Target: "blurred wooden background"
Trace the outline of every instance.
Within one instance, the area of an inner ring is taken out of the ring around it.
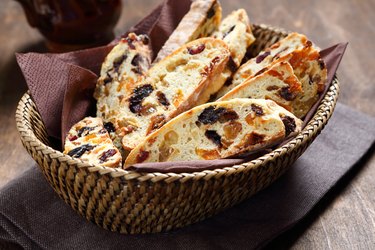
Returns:
[[[275,1],[271,0],[259,1],[221,0],[224,15],[237,8],[246,8],[252,23],[263,23],[283,28],[287,30],[300,32],[305,34],[320,47],[324,48],[336,43],[348,41],[349,45],[338,72],[338,76],[341,84],[341,94],[339,101],[375,117],[375,69],[375,42],[375,0],[343,0],[339,1],[329,0],[307,0],[303,1],[289,0]],[[291,247],[295,249],[375,249],[375,186],[374,182],[375,170],[375,157],[370,153],[364,163],[346,177],[334,191],[328,195],[310,215],[294,229],[275,241],[269,248],[280,248]],[[28,25],[20,5],[13,0],[1,0],[0,5],[0,166],[0,188],[27,169],[33,166],[33,161],[22,147],[15,125],[14,116],[16,105],[26,88],[22,75],[15,61],[14,52],[45,51],[42,36]],[[122,16],[115,30],[116,34],[120,34],[136,23],[162,1],[160,0],[124,0]]]

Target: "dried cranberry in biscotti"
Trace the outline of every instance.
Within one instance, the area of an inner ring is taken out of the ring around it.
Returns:
[[[110,159],[110,157],[115,155],[118,152],[114,149],[110,149],[102,153],[100,157],[99,158],[99,159],[101,163],[106,162],[109,157]]]
[[[150,152],[142,150],[141,150],[137,156],[136,159],[137,163],[141,163],[143,162],[149,157],[150,153]]]
[[[188,53],[192,55],[198,54],[204,51],[205,47],[205,45],[204,44],[200,44],[200,45],[188,48],[186,49],[188,49]]]
[[[271,52],[267,51],[257,57],[256,58],[256,63],[258,63],[258,64],[262,62],[266,57],[270,55],[270,53]]]

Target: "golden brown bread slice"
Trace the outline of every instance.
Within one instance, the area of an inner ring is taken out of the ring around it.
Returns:
[[[161,60],[186,43],[202,37],[206,37],[210,35],[218,26],[221,20],[222,10],[219,1],[215,0],[193,0],[189,11],[182,19],[177,27],[170,36],[161,49],[158,54],[154,62],[155,63]]]
[[[119,114],[118,112],[120,105],[122,99],[129,95],[132,91],[136,82],[143,78],[144,74],[150,67],[152,53],[149,46],[149,38],[145,35],[138,35],[131,33],[125,38],[121,39],[117,45],[110,51],[102,65],[100,76],[97,83],[94,95],[97,101],[97,116],[103,119],[106,124],[110,127],[110,135],[115,145],[121,152],[124,157],[126,154],[122,149],[121,141],[122,137],[120,136],[121,132],[119,129],[118,118]]]
[[[283,61],[276,64],[262,73],[246,80],[223,96],[217,101],[223,101],[238,98],[268,99],[275,101],[277,104],[294,113],[293,101],[296,100],[296,97],[303,92],[301,87],[301,83],[294,74],[293,69],[287,61]]]
[[[106,129],[105,129],[102,121],[100,118],[86,117],[71,128],[66,138],[65,143],[64,153],[92,164],[105,166],[108,167],[120,167],[122,163],[121,155],[118,149],[113,144]]]
[[[291,33],[287,37],[271,46],[271,47],[260,53],[257,57],[250,60],[240,67],[233,76],[232,84],[227,84],[220,90],[218,95],[219,97],[225,94],[249,78],[253,77],[263,71],[265,67],[269,67],[276,63],[283,61],[288,61],[291,65],[295,74],[301,83],[302,84],[303,94],[298,95],[295,101],[293,102],[295,114],[299,117],[304,117],[311,107],[317,100],[324,88],[327,77],[327,71],[324,63],[319,54],[319,52],[307,38],[306,36],[296,33]]]
[[[222,40],[211,38],[202,38],[193,41],[183,46],[153,66],[147,73],[144,79],[138,82],[132,93],[128,98],[124,99],[119,110],[121,117],[118,121],[123,132],[123,138],[122,143],[124,148],[128,150],[132,149],[150,133],[155,129],[159,128],[167,121],[180,113],[208,100],[211,93],[222,86],[223,82],[216,81],[215,77],[221,73],[226,65],[230,55],[227,46]]]
[[[177,161],[182,160],[204,160],[224,158],[240,154],[246,152],[265,148],[280,142],[286,137],[295,135],[300,131],[302,122],[291,113],[270,100],[254,99],[234,99],[227,101],[208,103],[194,108],[181,114],[170,121],[158,130],[149,135],[146,139],[139,143],[136,148],[131,151],[125,162],[125,168],[135,163],[150,162]]]

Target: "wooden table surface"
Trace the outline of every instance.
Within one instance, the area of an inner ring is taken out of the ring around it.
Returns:
[[[271,0],[259,1],[221,0],[224,14],[241,7],[247,10],[252,23],[263,23],[306,34],[313,41],[323,48],[341,41],[346,41],[350,43],[340,67],[338,74],[341,85],[341,93],[339,101],[375,117],[374,101],[375,95],[375,53],[375,0],[314,0],[307,1],[283,0],[275,1]],[[272,244],[270,248],[279,247],[289,247],[297,249],[375,249],[375,158],[372,150],[360,166],[348,174],[335,190],[327,195],[302,223]],[[33,160],[22,147],[15,125],[14,115],[17,102],[26,90],[24,80],[15,61],[14,52],[45,51],[42,37],[37,30],[30,28],[19,4],[12,0],[1,0],[0,5],[0,132],[1,137],[0,148],[0,188],[33,165]],[[118,35],[134,24],[155,7],[162,0],[124,0],[122,16],[115,30]]]

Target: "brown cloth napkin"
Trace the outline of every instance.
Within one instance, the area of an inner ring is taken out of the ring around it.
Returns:
[[[373,145],[375,138],[375,118],[367,116],[339,103],[337,108],[331,120],[321,134],[289,170],[279,179],[269,187],[247,200],[215,216],[184,228],[165,233],[141,235],[123,235],[105,230],[87,221],[76,213],[56,195],[48,184],[39,169],[32,162],[29,170],[0,190],[0,239],[18,244],[26,249],[172,249],[252,249],[264,247],[281,234],[291,229],[304,218],[350,169],[359,168],[364,162],[358,163],[365,153],[370,149],[369,153],[373,153]]]

